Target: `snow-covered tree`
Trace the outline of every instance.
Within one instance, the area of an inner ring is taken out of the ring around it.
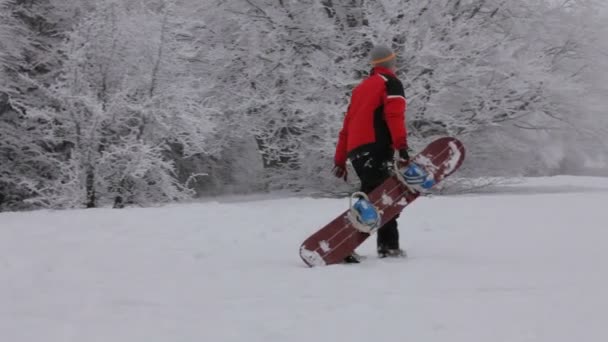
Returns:
[[[32,189],[44,183],[49,179],[53,177],[57,166],[51,156],[55,153],[53,146],[46,145],[37,135],[37,123],[31,121],[26,118],[20,105],[27,98],[33,99],[31,92],[20,78],[18,74],[26,72],[34,73],[33,64],[40,62],[39,66],[44,65],[33,53],[38,47],[38,41],[32,39],[31,28],[17,16],[21,8],[20,2],[3,0],[0,3],[0,210],[7,208],[15,209],[28,207],[23,201],[32,195]]]
[[[209,97],[222,101],[224,120],[222,135],[229,151],[230,146],[239,146],[239,150],[225,154],[236,158],[229,165],[238,165],[237,161],[247,153],[247,159],[256,162],[247,168],[257,170],[257,174],[246,173],[250,180],[261,180],[270,187],[291,184],[295,186],[318,184],[320,174],[327,174],[326,167],[332,158],[325,152],[332,147],[337,130],[336,124],[345,110],[347,87],[354,83],[353,72],[348,70],[349,77],[343,77],[344,69],[336,65],[337,59],[344,59],[341,42],[337,39],[333,24],[326,16],[324,6],[317,1],[281,2],[261,1],[245,1],[236,3],[222,4],[224,16],[207,16],[206,22],[209,28],[199,40],[199,58],[218,68],[206,71],[218,86]],[[237,177],[243,167],[231,167]]]
[[[87,208],[112,201],[117,206],[132,203],[142,204],[183,199],[190,194],[183,183],[177,181],[173,163],[165,154],[177,150],[182,158],[198,153],[212,153],[214,144],[206,142],[214,127],[208,119],[214,112],[197,93],[194,84],[200,81],[189,77],[187,70],[181,69],[179,38],[181,23],[173,21],[170,3],[153,8],[109,1],[98,4],[98,8],[79,22],[62,47],[66,59],[56,77],[57,81],[44,91],[53,104],[41,108],[27,107],[28,114],[45,123],[45,132],[54,139],[70,146],[68,159],[64,164],[63,177],[40,194],[52,205],[72,206],[86,204]]]

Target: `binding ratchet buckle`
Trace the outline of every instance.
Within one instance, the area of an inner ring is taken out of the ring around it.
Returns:
[[[381,216],[379,211],[371,202],[366,194],[362,192],[355,192],[349,198],[350,209],[347,215],[350,221],[356,229],[364,233],[373,234],[380,228],[381,220]]]
[[[411,192],[424,193],[428,191],[435,183],[431,173],[430,174],[420,166],[412,162],[410,162],[404,167],[400,169],[397,160],[393,164],[393,171],[398,180]]]

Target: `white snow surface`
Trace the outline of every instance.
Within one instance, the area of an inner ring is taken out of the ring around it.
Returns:
[[[528,341],[564,342],[581,341],[608,341],[608,179],[594,178],[556,177],[529,180],[506,191],[492,194],[421,198],[407,208],[399,219],[401,240],[409,255],[408,259],[376,259],[374,237],[358,250],[367,257],[362,264],[309,268],[298,258],[299,245],[304,239],[347,207],[348,199],[283,198],[262,200],[226,199],[148,209],[45,211],[0,214],[0,340],[4,342],[94,342],[319,341],[511,342]]]

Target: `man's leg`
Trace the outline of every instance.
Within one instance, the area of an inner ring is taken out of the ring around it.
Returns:
[[[392,251],[399,250],[399,235],[397,222],[396,217],[379,229],[377,235],[377,250],[380,255],[385,256]]]
[[[370,193],[385,180],[390,177],[390,173],[383,160],[379,160],[375,157],[368,153],[364,153],[350,160],[361,182],[361,191],[365,193]]]
[[[382,183],[385,180],[391,176],[385,160],[379,160],[369,154],[364,154],[350,160],[361,182],[361,192],[369,193]],[[386,255],[390,250],[394,251],[399,250],[399,234],[396,220],[398,216],[388,222],[377,231],[377,247],[379,255]]]

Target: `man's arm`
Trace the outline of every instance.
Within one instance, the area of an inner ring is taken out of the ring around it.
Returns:
[[[339,134],[339,137],[335,153],[334,161],[337,166],[343,167],[346,165],[347,155],[347,148],[348,126],[348,122],[350,118],[350,104],[345,115],[342,128]]]
[[[397,78],[389,78],[386,83],[386,97],[384,100],[384,113],[386,122],[387,122],[393,143],[393,148],[397,150],[407,149],[408,145],[407,140],[407,130],[405,121],[406,117],[406,109],[407,105],[402,84]]]

